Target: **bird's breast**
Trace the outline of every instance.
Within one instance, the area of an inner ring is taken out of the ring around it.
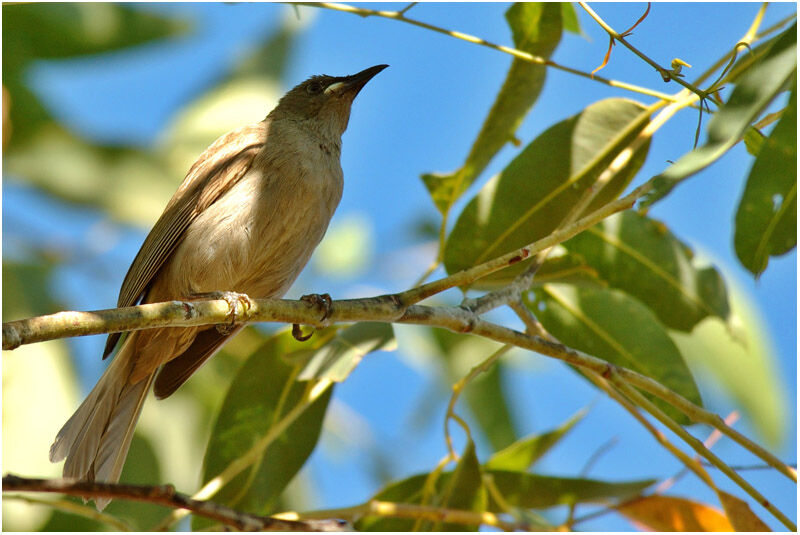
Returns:
[[[318,148],[314,151],[292,152],[270,157],[270,153],[258,155],[250,170],[232,187],[198,216],[189,227],[165,270],[178,294],[167,298],[176,298],[190,294],[226,290],[246,293],[254,298],[282,296],[301,272],[324,234],[342,195],[343,179],[338,155]]]

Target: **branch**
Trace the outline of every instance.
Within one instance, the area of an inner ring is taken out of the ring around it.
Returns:
[[[674,101],[675,97],[658,91],[615,80],[594,76],[590,73],[562,65],[555,62],[526,52],[515,48],[496,44],[475,36],[443,28],[414,19],[409,18],[404,15],[406,10],[396,11],[381,11],[357,7],[345,4],[333,3],[298,2],[291,5],[303,5],[309,7],[321,8],[358,15],[365,18],[372,16],[395,20],[416,26],[508,54],[516,58],[533,64],[545,66],[557,69],[614,87],[654,97],[668,101]]]
[[[345,531],[349,527],[346,523],[336,520],[313,520],[305,521],[281,519],[241,512],[213,502],[196,500],[178,492],[171,485],[159,486],[132,485],[126,484],[77,481],[58,479],[25,478],[8,474],[3,477],[3,491],[25,491],[55,493],[97,498],[104,497],[146,502],[179,509],[186,509],[197,515],[212,519],[242,531]]]

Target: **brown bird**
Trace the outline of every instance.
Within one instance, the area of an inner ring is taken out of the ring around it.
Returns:
[[[347,126],[352,102],[365,83],[388,65],[377,65],[349,77],[313,76],[288,92],[263,121],[231,131],[217,139],[195,162],[142,245],[123,282],[118,299],[118,307],[233,292],[256,298],[282,297],[300,273],[324,235],[342,195],[343,175],[340,163],[341,137]],[[65,459],[63,477],[116,483],[119,479],[138,417],[152,383],[157,399],[167,398],[242,326],[227,330],[207,326],[192,328],[163,328],[131,332],[94,388],[58,434],[50,450],[51,463]],[[108,336],[104,357],[108,356],[120,340],[120,333]],[[96,499],[99,510],[111,500]]]

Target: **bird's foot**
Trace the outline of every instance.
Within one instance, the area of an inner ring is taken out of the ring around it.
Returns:
[[[319,322],[324,322],[329,317],[332,307],[332,297],[326,293],[324,294],[310,294],[304,295],[299,299],[308,303],[310,306],[314,307],[318,306],[323,308],[323,314]],[[314,329],[307,335],[303,335],[299,324],[293,324],[292,334],[295,339],[299,341],[306,341],[313,335]]]
[[[245,318],[247,311],[255,305],[251,298],[247,294],[229,291],[214,291],[209,292],[195,293],[190,295],[190,299],[216,299],[225,300],[229,308],[229,312],[227,316],[228,323],[219,324],[215,326],[219,333],[226,336],[232,332],[237,322],[242,322]]]

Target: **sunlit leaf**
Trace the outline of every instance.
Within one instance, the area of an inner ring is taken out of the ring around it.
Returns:
[[[444,259],[449,274],[481,263],[523,246],[545,236],[554,230],[598,177],[631,142],[647,123],[650,114],[641,104],[625,99],[608,99],[592,104],[580,113],[549,128],[524,149],[500,174],[490,180],[460,215],[447,241]],[[615,198],[630,181],[644,161],[649,145],[645,142],[613,176],[586,210],[591,211]],[[528,262],[521,262],[477,282],[476,286],[481,287],[507,283],[527,266]]]
[[[499,150],[514,137],[514,133],[537,98],[544,84],[547,68],[515,58],[504,83],[462,167],[453,173],[446,174],[432,173],[423,175],[422,179],[439,210],[444,214],[453,203],[476,179]],[[561,18],[561,9],[557,3],[525,3],[513,4],[506,13],[506,19],[512,31],[515,48],[545,58],[550,56],[560,40],[562,31]]]
[[[574,5],[570,2],[561,2],[561,9],[562,21],[564,30],[580,35],[584,35],[580,25]]]
[[[667,327],[689,332],[700,320],[711,315],[727,320],[729,309],[725,285],[719,273],[713,266],[698,266],[691,250],[674,236],[662,223],[631,211],[625,211],[604,220],[563,244],[571,252],[576,253],[612,287],[621,290],[638,299],[649,307]]]
[[[484,469],[524,471],[528,469],[562,439],[585,415],[587,411],[581,410],[559,427],[543,433],[529,436],[519,440],[494,454],[484,465]]]
[[[734,238],[734,246],[740,262],[752,273],[757,276],[765,270],[770,256],[782,255],[797,246],[797,93],[795,86],[781,118],[769,137],[765,139],[751,170],[736,214]]]
[[[766,54],[752,65],[741,77],[727,102],[713,116],[708,124],[708,138],[705,144],[684,155],[657,177],[653,190],[642,200],[641,207],[646,208],[664,197],[680,182],[710,165],[724,154],[740,140],[749,126],[773,100],[796,76],[796,24],[784,32],[774,43]]]
[[[311,383],[295,381],[300,367],[288,364],[283,356],[308,347],[315,348],[325,342],[325,338],[316,336],[304,344],[293,339],[289,332],[285,332],[273,337],[246,361],[231,384],[218,416],[210,437],[204,462],[203,481],[208,481],[224,470],[228,464],[246,453],[301,401]],[[304,464],[316,444],[332,391],[332,387],[308,406],[300,416],[279,435],[263,453],[259,461],[241,473],[221,489],[214,500],[248,512],[269,513],[284,488]],[[205,524],[201,520],[195,519],[195,529]]]
[[[728,519],[736,532],[767,532],[772,530],[755,514],[747,503],[739,498],[723,491],[717,490],[718,496],[722,504]]]
[[[638,499],[617,507],[617,511],[633,522],[635,526],[648,531],[734,531],[733,527],[723,513],[717,509],[708,505],[683,498],[668,496],[655,495]]]
[[[696,384],[678,349],[656,317],[649,309],[638,301],[619,291],[597,286],[572,286],[560,284],[548,284],[535,290],[537,301],[529,305],[547,330],[566,345],[606,360],[614,364],[635,370],[658,381],[696,404],[702,404]],[[675,420],[682,423],[690,423],[685,415],[657,398],[656,403]]]

